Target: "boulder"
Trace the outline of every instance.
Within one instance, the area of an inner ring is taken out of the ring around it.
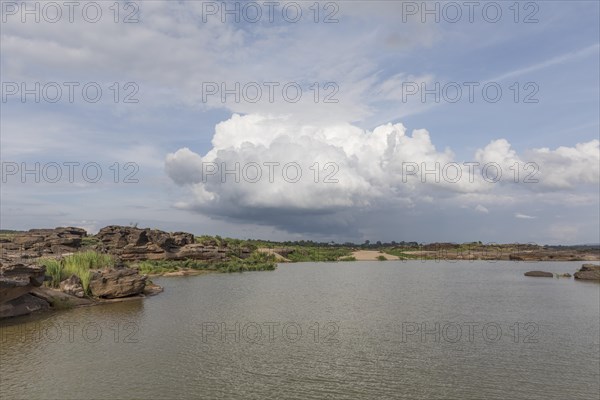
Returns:
[[[536,277],[548,277],[552,278],[554,276],[553,273],[542,271],[529,271],[524,274],[525,276]]]
[[[41,266],[24,264],[20,263],[6,264],[0,263],[0,304],[4,304],[29,292],[32,288],[41,286],[45,278],[45,267]]]
[[[144,275],[139,275],[137,270],[128,268],[122,268],[118,269],[106,269],[99,271],[93,272],[89,287],[91,294],[96,297],[103,298],[119,298],[137,295],[144,292],[147,277]]]
[[[35,288],[29,293],[35,296],[44,300],[54,307],[58,305],[63,307],[83,305],[88,305],[93,303],[93,300],[86,298],[78,298],[68,294],[64,293],[59,290],[43,286],[41,287]]]
[[[79,298],[83,298],[85,296],[85,292],[82,283],[81,279],[75,275],[73,275],[68,278],[60,282],[60,290],[65,293],[71,295],[75,296]]]
[[[588,264],[583,264],[579,271],[574,274],[575,279],[583,280],[587,280],[600,281],[600,265]]]
[[[193,234],[188,233],[184,232],[176,232],[171,234],[172,239],[175,246],[181,247],[186,245],[195,243],[195,239]]]
[[[0,278],[7,280],[14,280],[25,281],[29,283],[33,286],[39,287],[43,284],[45,277],[45,267],[34,264],[13,263],[7,264],[0,263]]]
[[[49,304],[44,300],[30,294],[25,294],[6,302],[0,304],[0,318],[14,317],[29,314],[36,311],[44,310],[49,308]]]
[[[143,292],[143,294],[147,296],[151,296],[156,295],[164,291],[163,287],[162,287],[151,282],[147,282],[145,288]]]

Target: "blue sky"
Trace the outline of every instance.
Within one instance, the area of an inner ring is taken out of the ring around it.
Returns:
[[[138,2],[137,23],[115,23],[109,2],[100,2],[104,16],[96,23],[87,22],[77,11],[73,23],[62,17],[57,23],[21,19],[22,9],[3,5],[1,32],[3,93],[0,143],[3,169],[1,212],[2,229],[74,225],[93,231],[108,224],[129,224],[228,236],[346,241],[380,240],[599,243],[599,69],[599,3],[594,1],[519,2],[518,23],[514,19],[514,2],[480,2],[470,23],[466,6],[461,6],[462,18],[456,23],[408,13],[417,2],[320,2],[319,22],[315,24],[313,2],[281,2],[271,23],[264,15],[259,22],[221,20],[221,16],[207,13],[209,7],[225,8],[224,2]],[[237,163],[298,162],[303,171],[303,181],[226,182],[213,176],[202,182],[202,166],[212,163],[231,166]],[[404,177],[406,164],[468,162],[494,162],[502,166],[503,179],[494,185],[481,179],[480,169],[458,183],[422,181],[421,176]],[[288,103],[276,89],[274,102],[226,99],[202,94],[207,82],[225,83],[229,88],[254,82],[300,83],[303,96],[297,103]],[[15,83],[32,88],[36,82],[96,83],[104,90],[98,103],[87,103],[78,91],[72,103],[64,96],[56,103],[8,93]],[[53,162],[99,163],[104,176],[94,184],[78,176],[73,181],[34,182],[34,176],[9,173],[14,166],[31,168]],[[404,95],[411,87],[442,87],[454,81],[464,91],[460,100],[453,104],[451,90],[436,103],[433,96]],[[539,168],[539,183],[512,183],[510,165],[534,162]],[[314,162],[336,164],[338,183],[315,183],[310,178]],[[485,100],[481,88],[487,83],[502,88],[502,98],[494,103]],[[293,10],[301,4],[303,13],[298,23],[287,22],[280,12],[284,5]],[[497,23],[488,22],[481,9],[498,5],[503,12]],[[122,183],[127,162],[137,164],[136,183]],[[335,82],[337,103],[323,103],[326,82]],[[137,103],[123,103],[127,82],[135,82]],[[470,103],[464,81],[477,84]],[[332,11],[338,23],[322,23],[323,16]],[[113,102],[112,83],[119,83],[119,102]],[[316,81],[320,89],[317,103],[309,86]],[[114,162],[120,163],[119,183],[114,183]],[[538,22],[525,23],[527,14]],[[119,20],[130,11],[122,8]]]

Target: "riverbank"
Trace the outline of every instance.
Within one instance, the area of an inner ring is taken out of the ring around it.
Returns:
[[[385,253],[383,251],[365,250],[360,250],[358,251],[353,251],[351,257],[358,261],[379,261],[396,260],[401,259],[397,256]]]
[[[596,246],[540,246],[532,244],[484,244],[477,242],[463,244],[437,243],[422,245],[412,242],[370,244],[367,240],[363,245],[307,242],[274,242],[255,240],[244,240],[207,236],[197,237],[187,232],[166,232],[154,229],[120,226],[107,226],[94,235],[88,235],[85,230],[78,228],[33,229],[26,232],[1,232],[0,238],[0,318],[14,316],[61,306],[63,302],[76,305],[87,304],[101,304],[109,300],[149,295],[145,291],[161,292],[159,287],[153,287],[149,278],[154,276],[179,277],[207,274],[275,270],[277,263],[285,262],[430,260],[591,261],[600,260],[600,248]],[[53,300],[40,295],[42,287],[48,287],[71,297],[65,299],[55,294]],[[589,276],[592,272],[583,270],[579,276]]]
[[[188,276],[216,272],[222,273],[272,270],[276,268],[274,257],[256,252],[249,248],[241,246],[234,248],[202,238],[200,242],[191,234],[183,232],[171,232],[133,227],[109,226],[90,236],[85,230],[78,228],[33,229],[27,232],[3,233],[0,238],[0,318],[14,317],[47,310],[100,304],[134,298],[141,298],[159,293],[163,290],[148,279],[153,276]]]

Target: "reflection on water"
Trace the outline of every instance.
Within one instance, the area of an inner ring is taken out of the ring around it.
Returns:
[[[305,398],[509,399],[591,399],[600,396],[600,316],[600,285],[565,279],[523,277],[523,272],[535,268],[555,272],[575,272],[581,263],[441,262],[374,262],[281,264],[277,271],[157,279],[166,292],[149,299],[82,308],[4,322],[1,329],[0,368],[0,393],[7,398],[45,399],[120,398]]]

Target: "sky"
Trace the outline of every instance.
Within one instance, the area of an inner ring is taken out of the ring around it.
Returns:
[[[0,211],[2,230],[78,225],[93,233],[105,225],[118,224],[232,237],[282,240],[459,242],[563,244],[600,243],[600,9],[598,1],[448,2],[350,1],[207,2],[193,1],[78,2],[69,7],[60,2],[2,2],[0,31],[2,95],[0,117],[2,173]]]

